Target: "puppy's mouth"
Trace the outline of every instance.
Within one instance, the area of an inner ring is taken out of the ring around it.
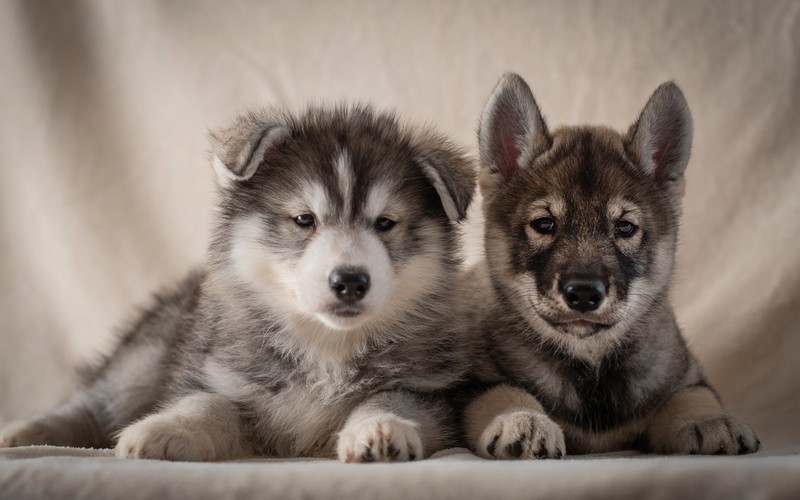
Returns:
[[[612,325],[599,320],[582,318],[577,318],[560,321],[547,320],[555,329],[561,332],[581,338],[587,338],[598,334],[610,328]]]
[[[365,307],[350,305],[346,305],[342,304],[328,307],[323,314],[317,315],[321,321],[330,327],[339,330],[346,330],[356,328],[365,322],[369,316]]]
[[[332,308],[330,311],[331,315],[340,318],[355,318],[363,313],[363,309],[359,308],[351,307],[342,307],[338,308]]]

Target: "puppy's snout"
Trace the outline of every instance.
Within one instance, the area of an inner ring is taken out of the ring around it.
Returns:
[[[338,299],[349,303],[358,301],[364,298],[370,287],[370,279],[369,274],[362,269],[356,268],[340,268],[332,272],[329,278],[329,284],[331,289]]]
[[[598,309],[606,297],[606,287],[602,280],[597,278],[573,276],[562,280],[561,291],[565,301],[570,308],[582,312],[589,312]]]

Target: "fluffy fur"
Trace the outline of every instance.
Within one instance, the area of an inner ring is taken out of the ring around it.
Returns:
[[[454,300],[450,292],[459,276],[457,224],[464,217],[474,191],[476,175],[467,156],[433,131],[402,126],[392,115],[373,112],[369,107],[338,107],[333,109],[313,108],[298,117],[274,109],[242,115],[229,127],[212,134],[214,167],[219,179],[218,217],[205,268],[190,275],[174,289],[160,295],[123,336],[115,352],[87,374],[85,385],[69,402],[49,414],[11,425],[0,434],[0,446],[43,444],[102,447],[115,445],[117,456],[179,460],[222,460],[254,454],[335,456],[346,462],[419,459],[453,443],[452,413],[439,393],[461,378],[467,367],[458,328],[451,317]]]
[[[504,75],[488,101],[480,122],[481,187],[484,198],[486,262],[474,269],[469,290],[478,290],[470,308],[481,339],[476,377],[482,385],[506,384],[475,392],[475,399],[466,407],[464,428],[470,447],[482,456],[499,458],[560,457],[567,453],[605,452],[632,447],[662,453],[749,453],[758,449],[758,438],[748,426],[725,412],[679,332],[669,298],[684,179],[692,142],[692,118],[681,90],[671,81],[657,88],[637,120],[624,135],[605,127],[566,127],[550,132],[527,84],[516,74]]]

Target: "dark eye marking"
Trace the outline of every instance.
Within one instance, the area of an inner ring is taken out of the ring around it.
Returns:
[[[396,221],[392,220],[387,217],[380,217],[376,219],[374,227],[377,231],[382,232],[387,232],[391,230],[396,225]]]
[[[637,231],[638,227],[630,221],[620,220],[615,225],[615,235],[622,238],[629,238],[633,236]]]
[[[313,229],[317,223],[313,214],[306,213],[296,216],[294,219],[295,224],[300,227],[306,229]]]
[[[551,217],[543,217],[533,220],[529,225],[536,231],[541,234],[551,234],[555,232],[556,226],[555,220]]]

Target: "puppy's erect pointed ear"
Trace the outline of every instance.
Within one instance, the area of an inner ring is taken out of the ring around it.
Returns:
[[[233,182],[245,181],[251,178],[264,160],[268,152],[280,146],[289,136],[288,126],[278,112],[263,111],[258,113],[249,113],[239,116],[229,127],[210,133],[213,149],[213,166],[221,185],[229,185]]]
[[[527,168],[535,158],[549,149],[552,143],[545,121],[527,83],[516,73],[506,73],[501,78],[488,100],[481,117],[479,128],[479,146],[482,168],[487,169],[490,176],[496,183],[504,182],[515,176],[519,169]]]
[[[652,176],[659,185],[670,187],[679,185],[689,160],[692,143],[693,127],[693,120],[683,93],[674,82],[667,82],[660,85],[653,93],[638,119],[631,127],[625,140],[625,149],[633,161],[648,175]]]
[[[416,160],[437,192],[445,212],[450,220],[456,222],[463,220],[466,216],[476,188],[476,171],[472,160],[459,148],[446,139],[429,131],[416,140],[415,150]]]

